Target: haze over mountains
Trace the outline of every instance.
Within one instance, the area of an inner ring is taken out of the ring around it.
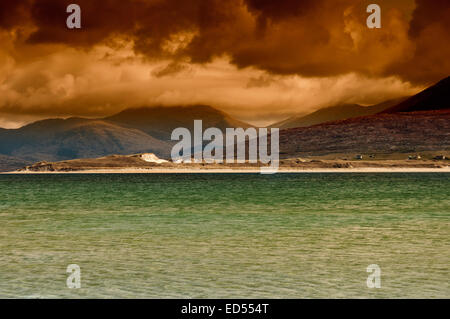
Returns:
[[[273,127],[283,129],[302,127],[306,127],[331,121],[340,120],[376,114],[402,102],[405,98],[400,98],[398,99],[391,100],[372,106],[363,106],[356,104],[344,104],[323,108],[304,116],[293,117],[271,125]]]
[[[229,127],[241,127],[246,128],[251,126],[209,106],[196,105],[196,106],[139,108],[129,109],[112,116],[101,119],[89,119],[77,118],[44,120],[27,125],[19,129],[0,129],[0,170],[16,169],[38,161],[58,161],[79,158],[92,158],[115,154],[154,153],[160,157],[168,158],[173,144],[170,138],[172,130],[178,127],[184,127],[192,129],[194,120],[203,119],[203,128],[218,127],[223,131]],[[283,157],[298,156],[306,154],[317,154],[355,152],[416,152],[424,150],[450,150],[450,78],[447,78],[418,94],[403,101],[389,101],[370,107],[364,107],[357,105],[342,105],[320,110],[306,116],[292,119],[279,123],[281,128],[294,128],[282,130],[280,136],[280,149]]]
[[[447,78],[399,104],[377,114],[338,121],[333,121],[307,127],[288,129],[281,132],[280,137],[281,152],[290,156],[296,155],[313,154],[346,153],[376,153],[409,152],[414,153],[424,151],[450,151],[450,78]]]
[[[408,112],[438,110],[450,108],[450,78],[449,76],[421,92],[411,97],[406,97],[390,100],[371,106],[363,106],[356,104],[345,104],[328,107],[320,109],[312,113],[305,115],[292,117],[283,121],[271,125],[271,127],[276,127],[283,129],[311,126],[328,122],[354,118],[382,113]]]
[[[114,123],[127,127],[138,129],[152,136],[165,141],[170,141],[172,132],[175,128],[182,127],[187,128],[192,131],[195,119],[202,119],[204,128],[213,127],[217,127],[223,131],[227,128],[232,127],[238,127],[247,128],[252,125],[235,119],[225,113],[210,106],[202,105],[194,105],[192,106],[166,107],[155,107],[149,108],[147,107],[128,109],[110,117],[105,118],[105,120]]]

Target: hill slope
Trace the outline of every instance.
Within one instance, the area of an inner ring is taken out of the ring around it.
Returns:
[[[450,150],[450,110],[441,110],[439,111],[397,113],[391,114],[387,113],[327,123],[304,128],[287,129],[280,132],[280,150],[283,157],[289,157],[303,155],[320,155],[336,153],[346,153],[365,154],[369,153],[416,152],[432,150]]]
[[[153,152],[161,156],[168,156],[168,144],[136,129],[126,128],[103,121],[75,118],[71,118],[66,120],[58,119],[45,120],[36,122],[16,130],[5,130],[0,133],[0,153],[11,156],[36,161],[46,160],[50,161],[79,158],[98,157],[111,154],[128,154],[142,152]]]
[[[69,160],[79,158],[93,158],[116,154],[154,153],[158,156],[165,158],[169,157],[173,142],[170,141],[172,130],[178,127],[193,129],[194,120],[199,119],[203,120],[204,127],[217,127],[223,129],[230,127],[249,127],[250,125],[234,119],[225,113],[208,106],[188,106],[184,107],[161,107],[129,109],[108,118],[95,120],[79,118],[61,119],[51,119],[36,122],[14,130],[0,129],[0,154],[5,155],[0,165],[9,168],[21,168],[14,165],[39,161],[54,161]]]
[[[0,172],[6,172],[16,170],[16,169],[24,167],[24,166],[32,164],[32,161],[29,161],[18,158],[0,154]]]
[[[430,87],[399,104],[385,110],[383,113],[408,112],[425,111],[448,109],[450,109],[450,77],[447,77],[436,84]]]
[[[293,117],[283,121],[271,125],[271,127],[277,127],[281,129],[284,129],[300,127],[306,127],[332,121],[341,120],[358,117],[376,114],[394,105],[396,105],[406,98],[402,98],[400,99],[391,100],[375,105],[366,107],[356,104],[348,104],[338,105],[321,109],[318,110],[305,116]]]

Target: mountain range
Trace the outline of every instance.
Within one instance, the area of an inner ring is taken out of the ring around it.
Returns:
[[[36,122],[17,129],[0,129],[0,162],[0,170],[38,161],[57,161],[81,158],[94,158],[114,154],[122,155],[140,153],[153,153],[162,158],[168,158],[173,144],[171,140],[171,132],[178,127],[193,128],[194,119],[202,119],[204,127],[217,127],[224,130],[228,127],[251,127],[246,123],[233,119],[230,115],[209,106],[199,105],[191,106],[167,107],[146,107],[129,109],[112,116],[100,119],[71,118],[65,119],[49,119]]]
[[[72,118],[42,120],[17,129],[0,129],[0,170],[9,170],[19,168],[37,161],[57,161],[81,158],[92,158],[115,154],[153,153],[163,158],[168,158],[173,143],[170,139],[172,130],[178,127],[192,128],[195,119],[203,119],[203,128],[218,127],[223,131],[229,127],[238,127],[249,128],[250,124],[240,121],[227,114],[212,107],[203,105],[173,107],[147,107],[128,109],[114,115],[99,119]],[[414,96],[404,99],[388,101],[369,107],[354,105],[339,105],[323,109],[302,117],[296,117],[276,124],[282,129],[280,136],[280,145],[282,156],[287,157],[305,154],[318,154],[352,152],[414,152],[422,150],[450,150],[450,76]]]
[[[376,105],[368,106],[363,106],[356,104],[344,104],[323,108],[304,116],[295,116],[280,122],[270,125],[273,127],[283,129],[302,127],[306,127],[332,121],[347,119],[376,114],[385,110],[404,101],[407,98],[400,98],[387,101]]]
[[[450,151],[450,76],[443,80],[419,93],[379,113],[372,115],[327,122],[307,127],[300,127],[283,130],[280,135],[280,151],[283,156],[291,156],[310,154],[318,155],[336,153],[403,153],[407,152],[414,153],[422,151]]]

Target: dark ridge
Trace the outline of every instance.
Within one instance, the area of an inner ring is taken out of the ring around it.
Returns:
[[[403,102],[397,105],[387,109],[381,113],[411,112],[422,111],[441,110],[450,108],[450,77],[447,77],[436,84],[413,96],[409,98]]]

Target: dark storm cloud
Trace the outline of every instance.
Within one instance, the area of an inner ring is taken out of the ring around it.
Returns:
[[[442,27],[447,30],[447,34],[450,34],[450,22],[449,15],[450,5],[448,0],[435,0],[431,1],[427,0],[416,0],[417,5],[412,18],[411,25],[410,33],[413,38],[419,37],[421,33],[431,25],[436,24],[442,25]]]
[[[31,44],[58,43],[76,47],[89,48],[99,43],[120,38],[133,40],[134,50],[153,60],[170,58],[174,60],[174,65],[187,59],[194,63],[206,63],[219,56],[225,55],[240,68],[251,66],[276,74],[297,74],[310,77],[324,77],[354,72],[371,76],[398,75],[404,79],[419,82],[433,81],[448,75],[450,71],[448,59],[450,47],[450,6],[447,0],[426,1],[416,0],[417,6],[410,20],[411,13],[406,11],[414,0],[377,0],[382,8],[382,29],[370,31],[365,25],[367,5],[374,1],[334,0],[278,0],[192,0],[188,1],[170,0],[98,0],[21,0],[0,2],[0,27],[9,29],[29,24],[36,27],[26,41]],[[65,25],[67,5],[74,2],[82,7],[82,30],[68,30]],[[191,33],[192,37],[184,43],[180,37],[184,33]],[[168,43],[172,43],[172,50],[167,49]]]
[[[450,70],[450,32],[450,2],[447,0],[416,0],[417,5],[412,18],[409,31],[410,40],[414,43],[414,49],[410,57],[401,61],[394,65],[392,71],[401,74],[403,77],[416,82],[427,82],[429,83],[450,75]]]
[[[31,1],[27,0],[16,0],[14,1],[0,1],[0,27],[5,28],[11,28],[18,25],[16,23],[24,23],[28,17],[29,13],[30,5]]]
[[[277,1],[267,0],[245,0],[246,5],[250,11],[256,13],[258,18],[258,22],[259,27],[263,30],[267,27],[269,20],[276,21],[290,17],[303,15],[313,8],[318,6],[321,1],[313,0],[306,0],[302,1],[294,0]]]

